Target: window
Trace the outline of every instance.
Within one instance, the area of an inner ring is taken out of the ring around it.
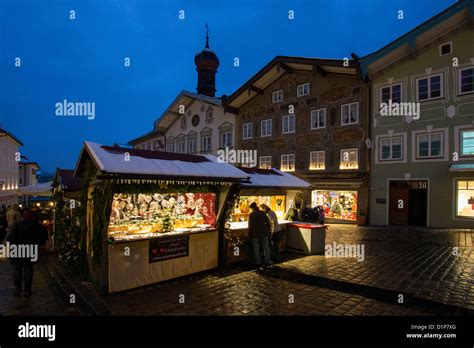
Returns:
[[[267,137],[272,135],[272,119],[261,120],[261,137]]]
[[[341,125],[346,125],[357,124],[359,119],[359,104],[360,103],[356,102],[355,103],[343,104],[341,107]]]
[[[283,101],[283,90],[279,90],[272,93],[272,103],[275,103]]]
[[[243,123],[243,128],[242,139],[251,139],[253,136],[253,124],[251,123],[245,123],[244,125]]]
[[[151,150],[151,142],[147,142],[149,143],[146,143],[146,150]]]
[[[325,152],[323,151],[311,151],[310,154],[310,168],[308,169],[315,170],[324,170],[325,168]]]
[[[387,137],[379,139],[379,161],[389,161],[402,160],[402,136],[398,136],[396,137]]]
[[[197,151],[197,139],[195,138],[191,138],[187,140],[188,149],[188,153],[196,153]]]
[[[388,104],[390,99],[393,103],[400,103],[401,101],[401,84],[399,83],[400,84],[396,84],[380,88],[380,99],[381,103],[386,103]]]
[[[183,140],[181,140],[177,142],[177,152],[182,154],[185,153],[185,141]]]
[[[206,136],[202,136],[201,141],[201,151],[211,151],[212,147],[212,139],[210,135],[204,135]]]
[[[340,154],[340,169],[357,169],[358,167],[358,149],[356,148],[352,148],[348,149],[341,149]]]
[[[229,132],[223,132],[225,133],[221,133],[221,138],[220,136],[221,144],[221,148],[231,147],[232,145],[231,133]]]
[[[295,154],[283,154],[285,155],[281,155],[281,170],[284,171],[294,171],[295,169]]]
[[[460,155],[463,156],[474,156],[474,129],[470,128],[472,129],[465,129],[460,131]]]
[[[154,140],[153,143],[153,149],[158,149],[160,146],[160,141],[158,140]]]
[[[433,75],[425,78],[420,78],[416,80],[417,90],[417,101],[425,101],[429,100],[443,97],[443,85],[442,74]]]
[[[456,217],[463,217],[474,218],[474,180],[457,180],[456,183]]]
[[[326,124],[326,110],[324,107],[323,109],[313,110],[311,112],[311,129],[316,129],[325,128]]]
[[[440,56],[449,55],[452,51],[452,43],[450,42],[442,44],[439,46],[439,50]]]
[[[458,81],[458,86],[459,94],[464,94],[473,93],[474,91],[474,67],[468,67],[470,68],[465,68],[460,70],[459,72]]]
[[[175,138],[173,137],[169,137],[167,140],[166,151],[169,152],[175,152]]]
[[[294,133],[295,131],[295,115],[287,115],[282,117],[282,133],[285,134],[290,133]]]
[[[272,157],[270,156],[260,156],[259,161],[259,167],[262,169],[271,169],[272,167]]]
[[[305,83],[297,86],[297,97],[299,97],[307,95],[310,93],[310,88],[309,83]]]
[[[19,185],[23,185],[23,181],[22,178],[19,178]]]
[[[443,132],[437,132],[433,133],[427,133],[417,134],[416,139],[416,153],[418,159],[423,158],[438,158],[443,157]]]

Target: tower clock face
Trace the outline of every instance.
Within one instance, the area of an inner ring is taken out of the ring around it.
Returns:
[[[193,116],[192,119],[192,124],[194,127],[198,126],[198,125],[200,121],[200,119],[199,114],[198,116],[197,114]]]

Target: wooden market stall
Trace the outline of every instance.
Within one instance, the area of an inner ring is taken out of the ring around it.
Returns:
[[[228,214],[228,222],[226,231],[227,249],[227,263],[245,260],[250,258],[252,254],[250,249],[248,233],[248,217],[250,213],[250,204],[256,201],[257,205],[265,204],[271,208],[276,213],[281,229],[285,230],[287,224],[291,223],[288,217],[290,211],[294,206],[302,190],[309,188],[310,184],[288,173],[275,169],[239,168],[249,176],[249,182],[244,183],[240,183],[238,192],[233,200],[234,204],[231,210]],[[285,237],[281,246],[282,251],[285,249]]]
[[[224,242],[223,236],[218,230],[224,216],[223,211],[231,191],[238,184],[248,179],[248,175],[230,164],[219,163],[213,155],[190,155],[107,146],[86,141],[77,164],[75,176],[81,177],[87,188],[84,216],[88,265],[89,274],[109,293],[121,291],[183,276],[217,267],[219,263],[219,253]]]

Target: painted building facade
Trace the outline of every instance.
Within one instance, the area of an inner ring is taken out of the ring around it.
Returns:
[[[378,51],[359,60],[363,77],[367,75],[371,82],[372,144],[370,199],[370,223],[374,225],[415,225],[451,228],[474,228],[474,24],[474,0],[460,1]],[[392,108],[388,116],[383,104],[396,103],[405,107],[404,115],[397,115],[396,109]],[[419,106],[419,114],[413,112]]]
[[[11,133],[5,130],[0,128],[0,206],[4,205],[8,206],[18,202],[17,196],[15,195],[19,184],[19,165],[18,163],[20,159],[19,152],[19,147],[24,145],[23,143]]]
[[[303,196],[303,206],[325,206],[326,216],[336,221],[356,222],[358,211],[366,215],[368,207],[368,174],[369,150],[367,146],[369,113],[368,106],[369,89],[368,84],[361,80],[356,64],[352,61],[290,57],[276,57],[230,96],[225,100],[226,110],[236,114],[236,148],[257,150],[258,164],[260,168],[277,168],[283,171],[287,171],[312,184],[312,189],[305,192]]]

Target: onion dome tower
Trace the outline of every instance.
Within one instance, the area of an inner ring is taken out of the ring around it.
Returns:
[[[209,30],[206,24],[206,44],[204,49],[200,52],[196,54],[194,60],[198,74],[198,79],[197,90],[198,94],[215,97],[216,88],[215,87],[215,77],[219,64],[219,60],[214,52],[210,49],[209,44],[209,35],[208,37]]]

